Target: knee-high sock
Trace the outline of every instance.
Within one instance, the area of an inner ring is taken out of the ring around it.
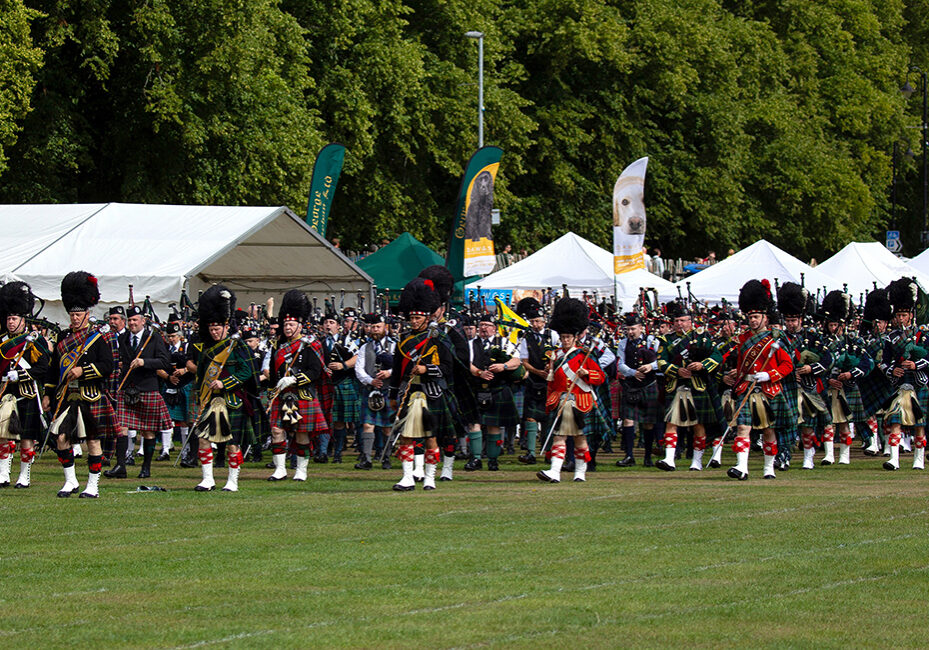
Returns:
[[[327,455],[328,451],[329,444],[331,436],[329,432],[323,432],[318,435],[317,440],[318,444],[316,452],[316,456],[323,456]]]
[[[645,452],[644,456],[646,460],[651,458],[655,440],[657,439],[659,432],[659,425],[656,424],[654,427],[646,428],[644,434],[644,446]]]
[[[169,429],[161,430],[161,436],[162,452],[165,453],[172,447],[173,441],[173,428]]]
[[[635,429],[635,425],[622,427],[622,443],[624,452],[626,457],[633,457],[634,453]]]
[[[124,465],[130,453],[129,450],[129,436],[120,436],[116,438],[115,447],[115,457],[117,465]]]
[[[494,434],[487,433],[487,457],[490,459],[497,459],[501,454],[504,442],[504,434],[501,432]]]
[[[374,445],[375,432],[373,430],[369,431],[362,431],[361,436],[361,452],[369,459],[371,459]]]
[[[534,421],[524,423],[525,424],[526,447],[529,454],[535,455],[537,440],[539,429],[539,423]]]
[[[187,445],[189,435],[189,431],[188,427],[184,426],[179,426],[178,429],[180,437],[181,443],[181,449],[184,450]]]
[[[333,455],[340,455],[345,445],[346,431],[345,427],[333,429]]]
[[[145,438],[143,441],[143,467],[148,468],[150,467],[156,446],[156,438]]]
[[[468,432],[469,449],[471,454],[474,458],[480,458],[483,450],[483,441],[481,428],[476,430]]]

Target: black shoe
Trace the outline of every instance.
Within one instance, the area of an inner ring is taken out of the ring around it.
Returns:
[[[721,465],[720,461],[713,459],[711,459],[708,466],[711,468],[719,468]]]
[[[464,470],[469,472],[479,470],[483,468],[483,465],[481,459],[476,457],[469,460],[464,466]]]
[[[468,458],[468,454],[464,453],[466,452],[457,451],[455,454],[455,459],[456,461],[465,460]]]
[[[335,465],[335,463],[341,464],[342,462],[342,457],[340,453],[337,453],[333,455],[332,461]]]
[[[162,451],[156,459],[156,461],[166,461],[170,460],[170,456],[168,452],[167,452]]]
[[[91,498],[95,499],[99,498],[99,494],[90,494],[86,492],[82,492],[81,494],[80,492],[79,498]]]
[[[505,453],[510,454],[516,453],[515,452],[513,445],[511,444],[512,445],[508,445],[505,450]]]
[[[101,466],[104,467],[110,467],[111,464],[109,458],[108,458],[104,456],[101,462]]]
[[[201,485],[194,486],[194,490],[199,492],[212,491],[215,489],[215,486],[209,487],[210,488],[199,486]]]
[[[573,459],[564,464],[562,470],[566,472],[573,472],[575,469],[575,462]]]
[[[776,479],[776,475],[774,474],[765,474],[764,476],[763,474],[763,479]]]
[[[773,466],[776,472],[777,471],[783,471],[784,467],[784,466],[783,462],[779,460],[775,460]],[[767,478],[767,476],[764,477]]]
[[[195,468],[199,465],[193,460],[188,458],[182,458],[179,462],[179,466],[183,468]]]
[[[15,490],[16,489],[26,489],[30,487],[30,485],[26,485],[18,483],[17,483],[13,486]]]
[[[589,472],[596,472],[597,470],[597,461],[593,459],[592,460],[588,462],[588,465],[586,471]]]
[[[653,467],[654,465],[653,461],[649,458],[648,457],[643,460],[643,467]]]
[[[548,476],[542,471],[538,471],[536,475],[538,479],[544,482],[549,483],[558,483],[559,481],[554,480]]]
[[[372,462],[368,459],[366,455],[362,454],[358,461],[354,466],[355,469],[362,470],[369,470],[373,468]]]
[[[626,456],[625,458],[616,462],[616,466],[621,467],[630,467],[636,464],[635,460],[633,456]]]
[[[899,468],[898,467],[893,465],[890,461],[885,461],[883,464],[883,469],[890,471],[895,471]]]
[[[138,475],[138,478],[141,479],[150,478],[151,474],[150,473],[150,468],[144,465],[143,465]]]
[[[825,459],[822,459],[820,463],[821,466],[829,466],[833,464],[832,461],[829,461]]]
[[[319,464],[323,464],[328,463],[328,456],[321,454],[319,454],[315,456],[314,455],[313,462]]]
[[[736,479],[741,481],[743,480],[747,480],[748,474],[742,472],[734,467],[732,467],[727,470],[727,475],[731,478]]]
[[[117,465],[110,469],[103,472],[104,477],[108,478],[123,479],[127,478],[127,471],[125,465]]]
[[[499,471],[499,467],[497,459],[488,459],[488,462],[487,467],[488,471]]]
[[[655,464],[656,467],[664,471],[675,471],[676,467],[668,463],[663,459],[659,459]]]
[[[536,458],[533,454],[527,453],[517,458],[518,462],[522,464],[529,465],[536,464],[537,462]]]
[[[407,486],[402,485],[398,483],[394,485],[392,489],[395,491],[412,491],[415,489],[415,485]]]
[[[57,497],[62,498],[69,498],[72,494],[77,493],[79,488],[75,488],[71,490],[61,490],[57,493]]]
[[[392,464],[390,459],[389,458],[385,458],[381,463],[382,469],[388,470],[392,469]]]
[[[135,461],[134,457],[130,455],[131,456],[128,456],[124,464],[127,466],[133,466],[135,465]]]
[[[10,481],[3,481],[5,482],[0,482],[0,488],[5,488],[10,486]]]
[[[265,464],[265,468],[268,469],[275,469],[275,466],[273,462],[269,462]]]

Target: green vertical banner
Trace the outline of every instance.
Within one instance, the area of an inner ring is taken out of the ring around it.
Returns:
[[[473,154],[466,168],[459,191],[450,236],[446,264],[456,281],[469,277],[489,273],[493,268],[495,259],[491,227],[491,210],[493,206],[493,189],[503,149],[493,146],[484,146]]]
[[[314,167],[307,209],[306,222],[323,237],[325,237],[333,198],[343,164],[345,152],[345,147],[337,143],[331,143],[322,148],[317,157]]]

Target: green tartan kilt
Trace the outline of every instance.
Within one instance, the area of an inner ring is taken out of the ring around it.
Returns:
[[[361,396],[360,385],[357,380],[350,376],[335,384],[332,412],[330,420],[336,422],[357,424],[361,419]]]
[[[923,411],[923,416],[922,420],[917,422],[915,426],[926,426],[927,407],[929,407],[929,387],[917,384],[912,384],[915,392],[917,400]],[[902,419],[899,411],[892,413],[885,413],[883,416],[883,424],[886,425],[902,424]],[[897,395],[895,390],[891,397]],[[904,381],[908,378],[904,376]]]
[[[783,381],[781,384],[782,390],[792,415],[789,420],[791,424],[779,430],[785,437],[792,439],[798,435],[799,428],[797,423],[799,418],[798,401],[798,395],[799,387],[796,381]]]
[[[851,414],[847,418],[849,422],[858,422],[866,419],[863,403],[859,389],[853,384],[846,383],[844,386],[845,397]],[[827,404],[831,409],[832,405],[832,391],[828,389],[826,398]],[[842,415],[832,412],[832,418],[833,422],[841,418],[836,415]]]
[[[189,406],[192,383],[189,382],[180,388],[174,387],[169,384],[164,384],[162,388],[162,394],[165,398],[171,419],[176,422],[184,422],[189,421]],[[174,388],[177,392],[171,399],[174,404],[169,403],[169,396],[165,391],[170,388]]]
[[[510,385],[504,385],[489,388],[492,398],[492,402],[488,408],[479,411],[480,422],[482,426],[505,427],[518,425],[520,421],[520,412],[517,407],[513,389]]]
[[[381,389],[385,396],[385,404],[384,408],[378,411],[372,411],[368,406],[368,396],[373,388],[362,386],[360,392],[359,398],[360,418],[361,423],[371,425],[375,427],[383,427],[390,428],[394,423],[395,419],[395,411],[392,410],[387,399],[387,386]]]
[[[427,397],[426,402],[426,407],[432,420],[432,428],[425,437],[434,437],[440,441],[452,439],[456,438],[456,432],[453,415],[452,415],[448,400],[443,395],[436,398]],[[402,409],[401,418],[405,415]],[[412,397],[413,391],[409,396]]]
[[[894,389],[892,385],[885,375],[879,369],[858,380],[857,384],[860,394],[865,418],[871,417],[884,407],[886,403],[894,393]]]
[[[251,422],[251,416],[245,412],[244,408],[233,409],[227,405],[227,411],[230,427],[230,432],[232,439],[226,444],[241,446],[245,446],[256,443],[255,437]]]
[[[547,383],[534,383],[528,380],[523,390],[524,396],[524,401],[522,415],[524,419],[531,419],[537,422],[542,422],[547,418],[545,404],[547,393]]]
[[[636,404],[630,404],[628,398],[631,391],[626,387],[622,392],[619,416],[625,420],[631,420],[639,424],[653,425],[658,422],[659,409],[658,396],[658,382],[655,381],[641,388],[641,400]]]
[[[773,428],[779,431],[785,431],[791,428],[796,429],[797,414],[795,410],[791,408],[783,389],[777,396],[771,397],[765,394],[764,396],[772,410],[774,417],[774,423]],[[737,425],[741,426],[752,426],[752,419],[751,404],[747,402],[738,415]],[[738,396],[739,404],[746,395],[743,394]]]
[[[615,431],[611,421],[611,414],[607,408],[608,408],[598,394],[598,398],[590,412],[585,415],[585,420],[584,433],[588,436],[598,436],[602,439],[606,440],[615,438]]]
[[[817,414],[807,422],[802,422],[798,424],[798,428],[808,428],[813,430],[817,433],[822,433],[825,427],[832,424],[831,414],[828,407],[829,404],[827,390],[822,393],[819,393],[827,407],[825,412],[817,412]],[[799,410],[798,412],[798,419],[799,417]]]
[[[716,391],[714,386],[707,386],[704,391],[691,390],[693,399],[698,423],[705,425],[721,426],[725,426],[721,405],[721,401]],[[665,416],[664,421],[669,423],[671,416],[671,409],[673,404],[674,392],[669,392],[667,395]]]

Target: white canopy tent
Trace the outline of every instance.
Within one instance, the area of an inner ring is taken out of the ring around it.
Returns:
[[[95,311],[100,317],[109,306],[128,303],[128,286],[132,283],[137,303],[149,296],[158,315],[166,317],[171,303],[177,303],[185,283],[191,300],[195,302],[199,291],[220,281],[236,292],[239,307],[274,296],[278,305],[285,290],[298,287],[311,296],[325,297],[345,289],[353,306],[356,292],[370,293],[372,279],[285,207],[182,206],[109,203],[90,205],[0,205],[0,249],[6,252],[0,271],[30,283],[35,294],[48,302],[42,315],[64,323],[67,318],[60,300],[60,279],[69,271],[84,270],[98,276],[102,302]]]
[[[781,285],[787,282],[801,283],[801,273],[803,277],[803,284],[813,292],[822,287],[841,288],[841,283],[817,268],[811,267],[765,240],[761,240],[729,257],[677,283],[685,297],[687,296],[687,284],[693,297],[705,302],[713,304],[721,302],[723,298],[732,303],[737,303],[740,289],[750,279],[769,279],[774,290],[775,278]]]
[[[908,265],[925,274],[929,274],[929,248],[926,249],[918,255],[906,261]]]
[[[880,289],[886,286],[892,281],[906,276],[914,277],[924,290],[929,288],[929,274],[923,272],[898,258],[879,242],[852,242],[815,268],[837,279],[842,284],[847,285],[848,291],[857,299],[860,294],[870,292],[874,287],[874,282]]]
[[[571,292],[596,291],[605,297],[614,294],[613,254],[572,232],[569,232],[523,260],[470,284],[464,289],[511,290],[543,290],[549,287],[559,289],[565,283]],[[616,276],[617,301],[621,301],[627,309],[638,297],[640,288],[655,288],[660,296],[669,299],[677,295],[673,284],[643,269]]]

